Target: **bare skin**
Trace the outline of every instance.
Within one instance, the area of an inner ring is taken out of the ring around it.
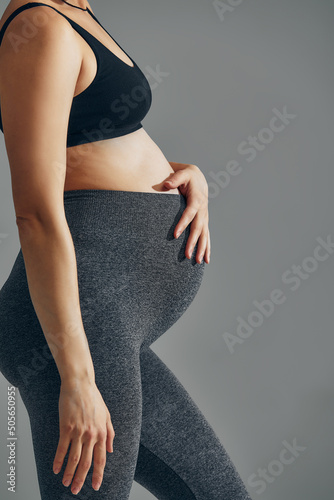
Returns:
[[[190,258],[194,247],[198,239],[197,263],[203,259],[209,264],[210,242],[208,223],[208,188],[203,174],[197,166],[168,161],[143,128],[125,136],[68,148],[64,147],[66,136],[66,127],[71,100],[89,86],[96,73],[96,59],[90,47],[62,16],[50,14],[51,8],[38,7],[52,21],[48,27],[44,25],[14,57],[8,31],[20,36],[22,28],[22,16],[15,17],[6,32],[0,48],[0,90],[6,146],[11,169],[13,196],[21,246],[25,262],[30,295],[45,336],[58,368],[61,379],[61,390],[59,400],[60,438],[53,465],[54,473],[61,469],[69,445],[70,451],[62,482],[72,482],[71,492],[75,493],[81,489],[94,456],[93,487],[97,490],[102,481],[107,451],[112,452],[115,434],[109,412],[95,383],[94,369],[81,319],[74,247],[64,215],[62,195],[64,191],[80,189],[104,189],[161,193],[184,194],[187,198],[187,206],[175,229],[175,237],[191,223],[191,232],[187,242],[186,257]],[[68,6],[60,0],[44,0],[46,4],[54,7],[79,24],[97,38],[120,59],[130,65],[129,58],[87,12]],[[11,13],[27,1],[11,0],[0,21],[0,28]],[[86,0],[71,0],[71,4],[92,9]],[[34,22],[33,8],[23,13],[30,22]]]

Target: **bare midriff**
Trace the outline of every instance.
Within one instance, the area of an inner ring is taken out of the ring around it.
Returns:
[[[174,171],[161,150],[142,127],[132,133],[122,136],[79,145],[67,148],[67,169],[64,190],[95,189],[133,191],[180,194],[179,188],[167,189],[163,188],[163,183]],[[63,4],[62,11],[96,37],[111,51],[126,64],[132,65],[131,60],[98,24],[93,21],[87,12],[72,12],[77,10]],[[96,72],[96,61],[91,49],[79,34],[74,33],[81,47],[83,61],[74,96],[83,91],[92,81]],[[53,4],[51,0],[47,0],[48,3]]]
[[[134,191],[139,191],[143,192],[181,194],[178,188],[168,189],[164,188],[163,183],[174,171],[161,150],[143,128],[124,136],[108,139],[67,148],[67,167],[64,191],[72,190],[91,189]]]

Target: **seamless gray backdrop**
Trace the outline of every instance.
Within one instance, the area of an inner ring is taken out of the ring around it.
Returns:
[[[333,500],[334,403],[333,330],[334,255],[333,196],[333,38],[334,4],[328,0],[228,0],[221,2],[190,0],[108,2],[93,0],[92,6],[98,18],[143,70],[151,83],[153,94],[152,108],[142,124],[169,161],[196,164],[203,170],[210,187],[210,223],[212,254],[201,289],[187,313],[152,347],[179,378],[202,410],[224,444],[254,499],[273,500]],[[7,382],[2,376],[0,423],[1,499],[38,500],[39,495],[28,416],[20,398],[17,407],[17,492],[7,493]],[[1,167],[0,211],[0,286],[6,280],[20,247],[12,200],[9,167],[2,135],[0,142]],[[134,482],[131,500],[148,500],[154,497]],[[1,2],[1,15],[8,2]]]

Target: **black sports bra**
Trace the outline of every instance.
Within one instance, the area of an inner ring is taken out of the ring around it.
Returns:
[[[50,5],[38,2],[29,2],[16,9],[6,20],[0,32],[0,46],[7,27],[13,18],[23,10],[37,6],[43,5],[51,8],[67,19],[75,30],[82,36],[94,52],[97,62],[97,71],[94,79],[88,87],[73,98],[68,125],[67,147],[118,137],[134,132],[142,127],[141,121],[146,115],[152,103],[152,92],[148,81],[142,71],[132,59],[113,38],[97,19],[88,7],[87,9],[89,13],[132,61],[133,67],[124,62],[95,37],[71,19]],[[3,133],[3,127],[0,108],[0,128]]]

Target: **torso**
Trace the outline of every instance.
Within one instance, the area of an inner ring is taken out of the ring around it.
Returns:
[[[161,150],[142,127],[140,129],[124,136],[108,139],[67,148],[67,167],[64,191],[72,190],[91,189],[120,190],[180,194],[178,189],[165,190],[162,184],[174,171]],[[80,25],[98,39],[118,57],[131,66],[131,60],[87,12],[69,6],[60,0],[39,0],[44,3],[52,6]],[[74,95],[81,93],[92,81],[96,72],[96,59],[91,49],[85,41],[78,33],[74,32],[78,39],[82,52],[82,64]],[[10,1],[0,21],[0,29],[8,17],[15,9],[29,2],[21,0]],[[93,11],[87,1],[88,8]]]

